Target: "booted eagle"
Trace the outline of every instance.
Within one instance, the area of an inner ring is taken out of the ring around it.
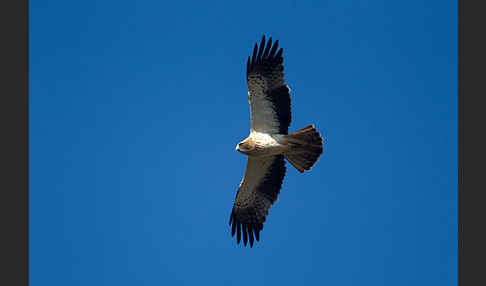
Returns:
[[[312,124],[288,135],[288,130],[291,120],[291,105],[290,90],[284,81],[282,48],[278,49],[278,40],[272,44],[272,37],[265,46],[265,35],[259,45],[255,44],[252,57],[248,57],[247,70],[248,97],[250,108],[250,118],[251,122],[250,135],[236,146],[236,150],[248,156],[248,159],[243,179],[239,186],[230,217],[231,234],[236,236],[238,245],[242,239],[245,246],[249,243],[252,248],[255,239],[259,241],[262,229],[270,208],[276,201],[281,188],[286,171],[284,158],[301,173],[310,170],[323,152],[322,138]]]

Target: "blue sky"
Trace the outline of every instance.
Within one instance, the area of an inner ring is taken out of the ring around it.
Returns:
[[[456,285],[457,277],[457,168],[457,6],[456,1],[170,1],[33,1],[30,7],[30,251],[31,285],[396,285]],[[230,234],[229,215],[246,163],[246,157],[233,149],[249,133],[249,112],[245,74],[246,60],[254,44],[264,35],[278,39],[284,50],[285,73],[293,101],[291,132],[312,123],[328,138],[328,149],[310,173],[300,174],[290,165],[277,203],[272,207],[260,241],[252,249],[238,246]]]

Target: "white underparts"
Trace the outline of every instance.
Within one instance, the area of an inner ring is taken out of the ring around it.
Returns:
[[[283,153],[286,149],[286,145],[281,144],[284,135],[278,134],[269,134],[251,130],[249,136],[252,140],[254,142],[258,145],[258,152],[250,155],[259,156],[264,156],[275,155]]]

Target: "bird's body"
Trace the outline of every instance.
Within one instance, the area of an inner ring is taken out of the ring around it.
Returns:
[[[246,155],[251,156],[258,157],[274,155],[281,154],[287,150],[287,145],[283,144],[284,140],[284,135],[280,134],[271,134],[253,131],[248,135],[250,136],[238,144],[236,150]]]
[[[265,220],[271,205],[275,203],[281,188],[286,171],[284,158],[288,160],[298,171],[302,173],[311,169],[323,151],[322,138],[312,124],[291,134],[287,133],[291,121],[290,98],[290,90],[284,81],[282,49],[277,52],[278,42],[277,40],[272,47],[272,38],[265,47],[265,37],[263,37],[260,47],[256,44],[253,52],[253,56],[248,58],[247,68],[248,96],[251,124],[250,135],[236,146],[236,150],[248,156],[248,160],[243,179],[239,186],[230,218],[230,224],[232,228],[232,235],[236,234],[238,244],[243,237],[244,246],[249,241],[252,247],[255,239],[258,241]]]

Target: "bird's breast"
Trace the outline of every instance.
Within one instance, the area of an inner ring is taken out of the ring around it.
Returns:
[[[285,146],[279,143],[281,135],[275,134],[274,135],[270,134],[257,132],[253,131],[250,135],[251,140],[255,145],[254,150],[247,155],[254,156],[267,156],[280,154],[285,151]]]

